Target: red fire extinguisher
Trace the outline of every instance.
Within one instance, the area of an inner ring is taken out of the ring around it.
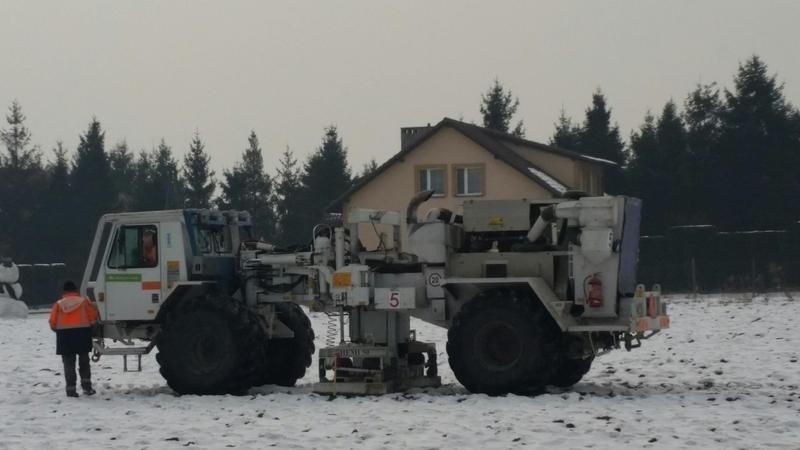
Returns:
[[[597,273],[594,273],[588,281],[588,296],[587,301],[589,306],[595,308],[603,306],[602,289],[602,282]]]

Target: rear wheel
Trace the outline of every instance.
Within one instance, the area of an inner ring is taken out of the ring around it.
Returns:
[[[548,384],[559,387],[566,388],[578,383],[586,373],[590,370],[594,357],[583,359],[575,359],[563,358],[548,383]]]
[[[588,372],[594,359],[594,355],[587,358],[583,358],[586,344],[582,338],[578,335],[563,333],[560,337],[560,357],[556,365],[556,369],[547,383],[554,386],[565,388],[569,387],[580,381],[583,376]]]
[[[242,393],[252,386],[265,362],[263,344],[266,340],[266,335],[260,318],[236,300],[226,296],[209,295],[184,300],[166,316],[157,343],[159,352],[156,357],[160,367],[160,372],[171,388],[180,394],[203,394]]]
[[[494,291],[483,294],[467,303],[456,316],[448,332],[447,350],[451,367],[458,380],[471,392],[498,395],[509,393],[528,393],[540,390],[550,377],[557,354],[557,328],[536,300],[522,297],[511,291]]]
[[[282,386],[294,386],[297,380],[304,376],[306,370],[311,364],[315,349],[314,341],[315,335],[310,320],[300,306],[292,303],[275,303],[276,317],[294,332],[294,338],[276,338],[269,341],[267,352],[267,368],[260,380],[264,384],[276,384]]]

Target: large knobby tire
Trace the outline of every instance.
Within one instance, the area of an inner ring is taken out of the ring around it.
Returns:
[[[494,291],[483,294],[468,302],[454,318],[448,333],[447,351],[450,365],[456,377],[470,392],[497,395],[512,393],[530,394],[540,391],[552,374],[553,364],[557,358],[558,329],[537,300],[520,296],[511,291]]]
[[[277,318],[293,331],[294,338],[275,338],[270,340],[267,349],[267,368],[260,380],[262,384],[274,384],[282,386],[294,386],[297,380],[303,378],[307,369],[311,364],[315,349],[314,339],[315,335],[310,320],[299,305],[288,303],[276,303],[275,307]]]
[[[569,387],[577,383],[590,369],[595,356],[593,355],[587,358],[580,358],[584,353],[584,348],[585,344],[583,340],[580,336],[566,333],[562,333],[559,342],[559,352],[560,356],[556,364],[556,368],[548,382],[551,385],[563,388]]]
[[[209,295],[184,300],[168,313],[164,320],[162,329],[157,342],[159,352],[156,357],[160,367],[160,372],[172,389],[180,394],[241,394],[254,385],[257,376],[265,364],[264,346],[266,335],[262,319],[235,299],[221,295]]]
[[[590,370],[594,357],[590,357],[585,359],[577,359],[563,358],[560,362],[556,370],[547,384],[563,388],[569,387],[579,382],[586,373]]]

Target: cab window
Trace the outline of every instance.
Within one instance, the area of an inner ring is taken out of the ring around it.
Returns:
[[[194,228],[195,244],[200,253],[205,254],[217,254],[232,253],[232,249],[230,231],[228,227],[208,227],[196,225]]]
[[[141,268],[156,267],[158,264],[158,240],[157,227],[154,225],[138,225],[136,226],[122,226],[116,232],[111,252],[109,256],[108,265],[109,268]]]

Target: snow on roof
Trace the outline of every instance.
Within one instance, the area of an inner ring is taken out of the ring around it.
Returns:
[[[612,161],[605,159],[582,154],[582,157],[586,159],[592,160],[609,164],[618,165],[618,164]]]
[[[558,181],[549,175],[538,169],[533,167],[528,167],[528,170],[543,181],[549,186],[555,190],[562,194],[566,192],[568,188]]]

